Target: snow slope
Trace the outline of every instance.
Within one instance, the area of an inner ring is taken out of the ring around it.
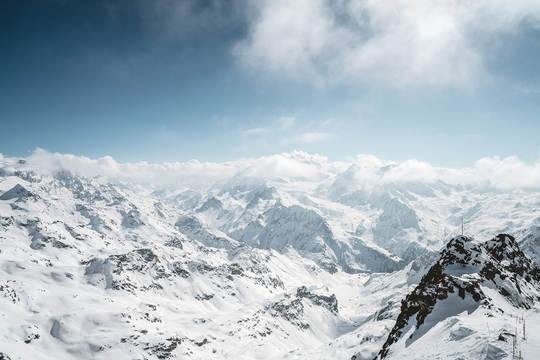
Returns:
[[[413,359],[430,358],[443,356],[455,358],[486,358],[499,359],[506,358],[513,351],[507,339],[516,332],[511,329],[516,316],[522,317],[525,311],[536,320],[537,310],[531,311],[540,297],[540,266],[521,251],[514,238],[505,234],[501,234],[493,239],[483,243],[476,242],[473,238],[462,236],[452,239],[441,253],[439,259],[424,276],[419,285],[402,301],[401,310],[394,327],[388,337],[377,358]],[[529,345],[520,343],[520,349],[525,352],[531,352]],[[525,337],[519,325],[521,338]],[[452,344],[459,341],[459,347]],[[493,337],[489,328],[494,329]]]
[[[355,297],[362,293],[367,276],[324,270],[294,247],[286,246],[280,252],[252,247],[225,237],[228,245],[206,244],[182,233],[177,219],[182,217],[178,210],[152,197],[140,196],[100,178],[89,179],[66,172],[47,174],[27,169],[16,173],[7,168],[0,179],[0,245],[0,349],[4,356],[13,359],[76,359],[80,358],[159,359],[184,357],[238,359],[294,357],[306,349],[316,349],[359,328],[358,317],[366,318],[379,308],[379,299],[374,297],[368,309],[358,312]],[[355,350],[341,349],[348,357]]]
[[[450,185],[440,181],[424,183],[418,181],[390,182],[382,180],[389,168],[384,166],[376,171],[381,180],[373,179],[368,183],[362,175],[362,168],[354,164],[342,173],[317,163],[317,174],[311,178],[293,177],[259,176],[257,171],[243,171],[231,178],[217,181],[206,187],[153,192],[156,197],[180,210],[182,218],[179,224],[187,223],[199,237],[216,236],[223,245],[234,240],[263,249],[271,248],[280,251],[290,245],[329,270],[339,268],[349,273],[368,272],[388,272],[400,269],[422,254],[436,254],[450,237],[460,234],[462,217],[466,233],[487,239],[500,233],[513,233],[520,242],[539,225],[540,211],[540,191],[533,189],[501,190],[488,184]],[[314,160],[301,154],[290,155],[299,166],[313,165]],[[526,251],[533,254],[536,244]]]
[[[343,358],[372,359],[381,351],[402,312],[402,301],[413,291],[437,259],[449,238],[460,230],[461,216],[465,217],[465,231],[479,239],[491,238],[500,232],[514,234],[523,251],[537,260],[540,192],[532,190],[498,190],[485,185],[454,186],[439,182],[362,182],[357,175],[361,167],[325,166],[313,158],[294,153],[290,160],[315,171],[269,174],[250,167],[229,178],[194,184],[191,180],[158,188],[101,177],[87,178],[66,170],[48,172],[21,159],[2,158],[0,172],[0,356],[12,359],[151,359],[188,358],[237,359],[316,359]],[[485,311],[473,299],[454,309],[458,294],[433,306],[430,329],[422,333],[410,329],[418,338],[396,351],[402,340],[391,346],[392,351],[414,359],[423,354],[421,345],[445,335],[439,356],[471,358],[480,344],[492,358],[508,356],[508,342],[496,343],[498,335],[511,332],[517,307],[526,313],[533,331],[536,321],[536,288],[520,282],[503,281],[479,288],[497,306]],[[534,341],[522,340],[521,350],[535,355]],[[526,289],[530,297],[518,296],[510,284]],[[454,342],[462,343],[463,353],[453,356]],[[482,247],[482,256],[492,257],[495,250]],[[499,286],[514,296],[501,294]]]

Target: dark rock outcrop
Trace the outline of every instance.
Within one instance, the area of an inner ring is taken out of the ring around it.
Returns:
[[[514,306],[529,309],[539,297],[540,289],[540,269],[538,265],[522,252],[514,238],[506,234],[502,234],[484,243],[477,243],[471,237],[460,236],[453,238],[440,253],[439,259],[424,276],[418,286],[402,301],[401,310],[395,325],[378,355],[375,359],[383,359],[388,355],[391,345],[395,343],[414,325],[417,331],[424,325],[426,319],[432,312],[436,304],[454,294],[463,300],[471,300],[479,306],[492,307],[491,299],[483,292],[482,285],[494,288]],[[455,304],[456,309],[461,309],[460,304]]]

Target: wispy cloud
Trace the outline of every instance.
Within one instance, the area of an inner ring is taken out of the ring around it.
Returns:
[[[329,131],[329,127],[334,120],[329,120],[322,122],[313,121],[309,122],[299,122],[295,116],[283,116],[276,119],[268,119],[257,126],[248,130],[240,130],[243,136],[241,145],[243,150],[254,149],[260,150],[263,148],[269,151],[276,149],[276,145],[298,148],[333,139],[337,137],[337,134]]]
[[[292,135],[298,131],[296,128],[297,123],[295,116],[284,116],[277,118],[271,118],[256,124],[254,128],[246,130],[239,130],[243,136],[242,141],[240,145],[244,151],[255,148],[260,150],[260,149],[264,148],[268,150],[278,144],[284,143],[284,139],[291,138]]]
[[[334,119],[329,119],[325,121],[324,120],[321,124],[321,127],[327,127],[333,124],[334,123]]]
[[[280,117],[282,118],[278,119],[278,122],[280,129],[284,129],[292,127],[295,123],[296,120],[295,117]]]
[[[331,137],[332,135],[328,133],[305,133],[301,135],[300,134],[299,140],[302,142],[306,143],[310,143],[319,142],[327,139]]]
[[[245,135],[259,135],[266,134],[270,132],[271,131],[265,128],[254,128],[241,132]]]
[[[523,94],[527,95],[531,95],[540,94],[540,85],[534,84],[527,84],[521,83],[516,86],[516,91]]]

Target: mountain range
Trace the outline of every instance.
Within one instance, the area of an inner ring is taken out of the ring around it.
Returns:
[[[149,184],[102,176],[86,177],[64,168],[48,169],[10,157],[0,161],[0,359],[112,359],[210,358],[215,359],[375,359],[474,358],[501,359],[512,358],[512,337],[525,319],[532,335],[538,318],[540,239],[540,190],[532,188],[501,189],[488,183],[451,184],[441,181],[387,181],[393,165],[379,166],[367,179],[361,163],[331,168],[308,156],[291,154],[299,171],[267,173],[254,166],[239,170],[235,175],[206,181],[187,179],[157,187]],[[516,349],[531,359],[540,349],[521,332]]]

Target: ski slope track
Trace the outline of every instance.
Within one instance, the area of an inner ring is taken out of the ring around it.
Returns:
[[[540,292],[540,192],[536,189],[500,190],[486,184],[450,185],[443,182],[367,182],[358,176],[361,166],[331,167],[317,162],[316,158],[294,154],[294,161],[315,170],[305,176],[298,172],[290,176],[263,175],[257,168],[248,168],[231,177],[197,183],[190,179],[161,187],[99,176],[90,178],[65,170],[48,171],[15,158],[0,158],[0,359],[363,359],[512,359],[513,337],[518,332],[516,349],[527,359],[534,359],[540,348],[534,336],[540,326],[538,303]],[[375,172],[382,177],[389,168],[382,167]],[[460,236],[463,216],[466,236]]]

